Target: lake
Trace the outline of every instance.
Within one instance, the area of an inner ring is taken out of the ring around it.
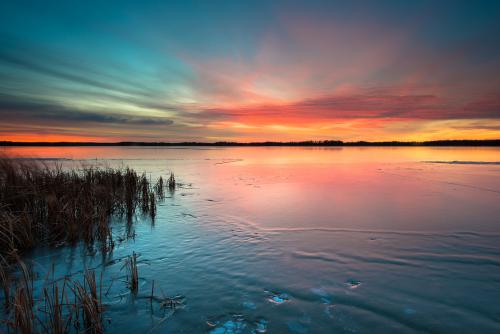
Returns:
[[[423,332],[500,333],[500,152],[500,148],[408,147],[43,147],[10,147],[0,149],[4,154],[42,159],[48,164],[59,164],[64,167],[90,165],[133,168],[154,178],[174,173],[180,186],[160,203],[154,225],[147,217],[138,217],[132,227],[117,219],[112,224],[117,243],[112,253],[104,255],[78,247],[42,248],[27,254],[25,260],[32,261],[37,275],[36,288],[42,287],[47,273],[53,271],[56,276],[79,275],[84,268],[93,268],[103,277],[106,327],[111,332],[204,333],[410,333]],[[125,276],[122,260],[133,252],[138,254],[140,286],[138,296],[132,296],[122,282]],[[152,307],[149,298],[153,284],[165,296],[183,296],[183,305],[175,310]]]

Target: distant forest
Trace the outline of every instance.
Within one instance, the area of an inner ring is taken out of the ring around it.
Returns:
[[[112,143],[90,142],[22,142],[0,141],[0,146],[233,146],[237,147],[246,146],[500,146],[500,138],[493,140],[443,140],[416,142],[390,141],[373,142],[361,141],[354,142],[332,141],[333,140],[317,141],[275,142],[271,141],[259,142],[249,142],[245,143],[221,141],[222,142],[116,142]]]

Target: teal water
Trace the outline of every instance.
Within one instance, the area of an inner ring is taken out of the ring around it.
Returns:
[[[119,333],[351,333],[500,333],[500,164],[500,150],[494,148],[88,148],[9,148],[6,153],[22,157],[38,157],[67,166],[91,165],[112,166],[129,166],[149,174],[152,178],[174,172],[181,186],[160,204],[155,224],[138,216],[130,232],[122,221],[113,222],[114,240],[119,240],[113,252],[104,256],[81,247],[36,250],[24,258],[32,262],[37,273],[36,288],[43,287],[45,274],[53,270],[56,276],[79,275],[84,268],[93,268],[103,277],[106,308],[106,330]],[[140,284],[138,296],[131,296],[124,284],[123,259],[134,251],[138,253]],[[183,296],[183,305],[174,311],[149,304],[153,281],[157,292],[169,296]]]

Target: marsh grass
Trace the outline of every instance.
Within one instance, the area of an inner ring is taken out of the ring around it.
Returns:
[[[94,271],[87,270],[84,275],[83,285],[77,282],[74,285],[76,315],[79,319],[81,313],[84,332],[89,333],[99,334],[104,332],[104,327],[102,319],[103,308],[101,300],[102,298],[102,287],[99,288],[99,294],[98,291],[97,284]]]
[[[32,160],[11,159],[0,156],[0,290],[3,294],[5,316],[0,321],[9,332],[20,333],[103,333],[105,329],[103,319],[104,305],[102,297],[102,275],[99,283],[93,270],[86,270],[79,279],[68,277],[48,279],[47,275],[45,285],[34,292],[34,276],[31,268],[22,261],[20,256],[23,252],[38,246],[46,245],[57,246],[68,244],[73,245],[82,241],[91,248],[97,243],[104,255],[111,251],[115,244],[110,224],[111,218],[127,218],[127,235],[133,235],[132,218],[138,213],[149,216],[154,222],[157,212],[157,201],[165,199],[165,187],[171,191],[175,190],[175,179],[172,173],[166,183],[161,176],[153,186],[145,174],[139,175],[131,169],[117,169],[88,167],[64,169],[60,166],[49,166],[40,161]],[[127,285],[133,295],[139,294],[139,275],[137,265],[137,254],[126,257]],[[154,286],[150,298],[165,307],[176,306],[167,298],[154,297]]]
[[[19,332],[23,334],[29,334],[34,332],[34,319],[32,305],[32,300],[30,300],[29,292],[22,288],[18,288],[15,292],[13,304],[14,306],[14,315],[13,328],[15,328],[16,332]]]
[[[45,333],[60,334],[74,332],[93,333],[98,334],[104,332],[104,327],[102,314],[104,309],[102,301],[102,285],[98,284],[93,270],[85,270],[81,282],[67,277],[63,279],[61,284],[60,280],[51,280],[42,288],[38,297],[34,297],[34,276],[29,267],[24,262],[18,261],[18,268],[20,276],[13,287],[8,287],[14,291],[10,307],[6,309],[7,319],[3,321],[7,328],[16,333],[26,334],[31,333]],[[100,282],[102,283],[102,276]]]
[[[50,167],[39,161],[15,159],[0,157],[0,254],[10,261],[23,251],[44,244],[54,245],[73,244],[82,240],[89,245],[99,242],[103,251],[111,249],[114,245],[109,224],[110,218],[115,215],[121,216],[126,215],[130,222],[138,209],[152,218],[156,217],[156,200],[163,197],[163,180],[160,178],[153,187],[144,173],[141,177],[132,169],[102,169],[91,167],[85,167],[81,169],[64,169],[60,166]],[[169,189],[174,181],[168,181]]]
[[[13,291],[12,295],[11,306],[5,309],[5,317],[0,322],[4,324],[5,332],[20,333],[51,333],[55,334],[72,333],[87,333],[100,334],[105,332],[106,328],[104,318],[106,308],[103,298],[108,295],[111,285],[107,289],[103,289],[103,273],[98,279],[94,270],[86,270],[82,273],[74,276],[69,275],[59,279],[54,278],[55,266],[52,270],[52,278],[49,278],[50,271],[46,273],[44,286],[35,289],[33,269],[19,259],[16,272],[17,280],[10,280],[9,290]],[[163,314],[164,320],[184,304],[184,296],[166,297],[161,288],[161,295],[155,295],[155,284],[153,280],[150,294],[142,296],[138,295],[139,283],[137,264],[138,255],[134,252],[131,256],[126,257],[124,265],[127,271],[127,286],[134,297],[134,300],[149,299],[151,314],[171,310],[167,315]]]
[[[18,332],[23,334],[34,333],[34,322],[35,318],[33,310],[34,303],[33,292],[33,277],[30,271],[24,262],[20,261],[18,265],[21,276],[17,283],[17,286],[15,290],[12,304],[13,306],[13,319],[10,325]]]
[[[3,292],[5,301],[4,302],[4,306],[7,310],[10,306],[10,292],[12,281],[10,274],[9,267],[9,265],[5,259],[1,256],[0,257],[0,286]]]
[[[127,258],[125,262],[125,266],[127,271],[127,284],[129,288],[133,294],[137,294],[139,285],[139,278],[137,266],[137,255],[134,251],[133,254]]]
[[[66,294],[68,280],[64,278],[63,282],[62,289],[60,290],[58,281],[54,281],[51,285],[44,287],[42,291],[44,300],[44,308],[43,312],[46,317],[46,323],[40,322],[43,328],[47,333],[60,334],[67,333],[73,317],[73,305],[69,302],[67,292]],[[69,307],[70,312],[64,309]]]
[[[168,187],[170,191],[174,191],[176,188],[176,182],[175,178],[174,173],[171,173],[171,174],[167,182]]]
[[[157,200],[154,192],[151,192],[149,195],[150,202],[149,205],[149,214],[153,222],[156,216],[156,204]]]
[[[156,183],[154,187],[154,190],[156,194],[159,199],[164,199],[164,182],[162,177],[160,176]]]

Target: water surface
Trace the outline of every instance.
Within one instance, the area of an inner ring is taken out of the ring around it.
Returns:
[[[43,273],[55,267],[57,275],[78,274],[84,268],[95,268],[111,286],[105,299],[110,332],[211,333],[346,333],[429,332],[499,333],[500,326],[500,148],[438,148],[416,147],[382,148],[307,148],[265,147],[225,148],[91,147],[69,148],[3,148],[4,153],[21,157],[35,157],[65,166],[94,165],[118,167],[129,166],[154,177],[173,171],[182,186],[160,204],[155,224],[139,216],[132,232],[120,221],[112,223],[116,238],[129,234],[135,237],[120,239],[112,254],[104,256],[77,248],[39,249],[28,255],[39,274],[39,287],[43,284]],[[123,258],[134,251],[139,253],[140,292],[137,297],[131,296],[124,286]],[[185,296],[184,307],[173,312],[156,308],[151,311],[148,296],[153,282],[167,296]]]

